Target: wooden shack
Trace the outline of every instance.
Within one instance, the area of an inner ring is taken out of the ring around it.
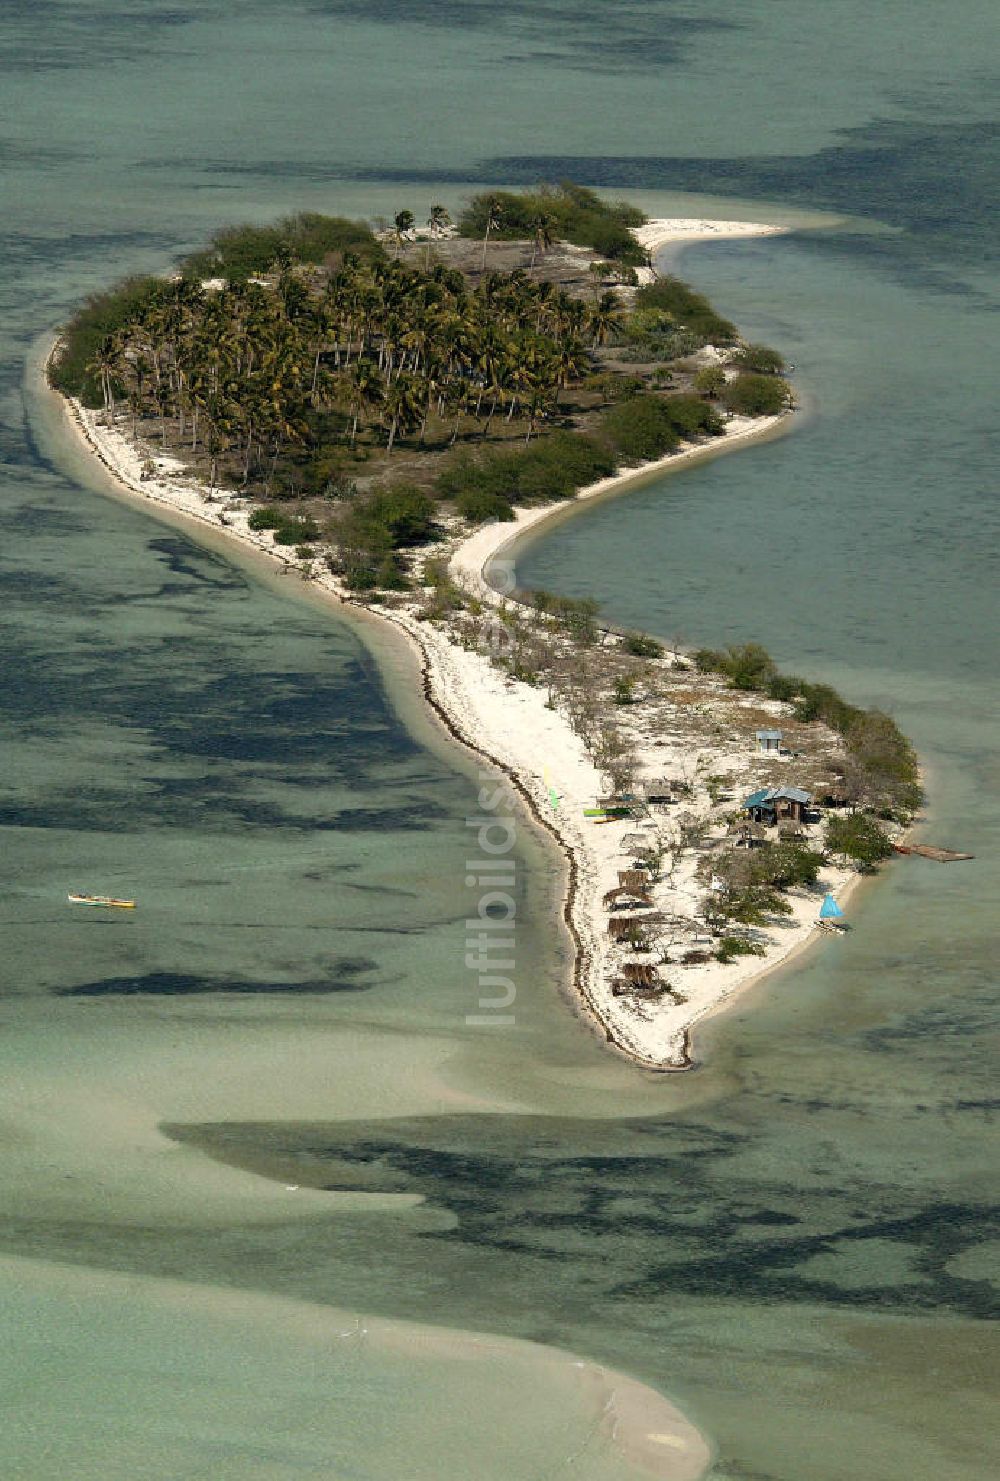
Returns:
[[[741,805],[753,821],[768,826],[773,826],[783,819],[800,823],[805,821],[806,815],[813,805],[813,800],[810,794],[803,789],[790,786],[775,788],[762,788],[750,795]]]
[[[644,939],[644,930],[646,918],[620,914],[610,916],[608,922],[608,934],[613,941],[618,942],[637,943]]]
[[[630,868],[618,871],[619,886],[628,889],[647,892],[652,879],[649,870],[645,868]]]
[[[603,898],[603,904],[606,909],[613,910],[632,909],[642,907],[652,907],[655,903],[649,894],[642,890],[628,889],[620,886],[606,892]]]
[[[648,988],[656,985],[658,979],[655,967],[652,963],[638,962],[626,962],[622,968],[622,975],[630,982],[641,987]]]

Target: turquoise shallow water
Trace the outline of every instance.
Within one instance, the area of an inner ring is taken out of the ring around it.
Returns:
[[[617,1366],[673,1396],[716,1443],[718,1481],[980,1480],[994,1473],[987,1397],[996,1359],[994,1116],[996,835],[994,454],[988,443],[995,290],[987,258],[993,178],[988,6],[766,7],[439,5],[109,4],[5,7],[0,394],[4,733],[0,1134],[6,1397],[0,1461],[18,1479],[98,1475],[581,1475],[568,1440],[594,1423],[540,1366],[495,1368],[510,1406],[488,1412],[479,1370],[369,1352],[363,1365],[316,1357],[325,1314],[337,1311],[517,1336]],[[154,269],[219,222],[309,206],[377,214],[459,200],[468,182],[566,172],[639,196],[647,208],[791,218],[843,212],[841,227],[689,253],[683,266],[736,320],[789,354],[810,413],[795,434],[586,512],[519,556],[521,581],[599,595],[611,617],[702,642],[757,636],[782,660],[896,712],[929,763],[928,837],[976,851],[974,866],[901,866],[860,902],[853,936],[777,976],[701,1035],[702,1069],[665,1081],[612,1058],[559,996],[564,949],[550,927],[559,869],[543,845],[520,829],[517,1025],[508,1032],[464,1025],[474,985],[463,966],[464,864],[475,774],[421,717],[406,660],[260,572],[106,497],[23,382],[31,347],[84,293],[125,271]],[[72,887],[135,889],[143,904],[133,921],[71,920],[61,901]],[[597,1442],[586,1456],[595,1479],[628,1472],[621,1458]],[[275,1298],[298,1300],[318,1327],[276,1317]]]

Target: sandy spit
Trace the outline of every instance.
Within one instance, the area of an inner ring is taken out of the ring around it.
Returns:
[[[764,958],[743,958],[725,967],[715,961],[684,970],[683,1000],[641,1004],[611,995],[612,962],[601,898],[627,862],[621,837],[636,830],[635,820],[596,827],[584,823],[583,812],[603,790],[601,776],[562,713],[546,707],[543,691],[511,680],[482,653],[466,650],[408,608],[365,607],[350,596],[330,573],[316,569],[308,586],[360,616],[378,618],[403,634],[418,652],[425,699],[451,736],[504,775],[535,821],[557,840],[569,864],[564,916],[574,945],[573,987],[609,1042],[645,1068],[674,1071],[691,1066],[690,1028],[817,938],[814,897],[792,898],[794,914],[781,928]],[[126,493],[247,546],[301,576],[298,557],[247,526],[248,511],[218,493],[214,496],[178,463],[152,446],[138,448],[129,440],[125,418],[114,427],[104,426],[104,415],[57,396],[77,436]],[[486,576],[523,535],[592,501],[620,493],[636,483],[786,432],[792,415],[762,419],[732,418],[724,436],[619,473],[580,492],[572,504],[518,510],[515,523],[483,525],[461,540],[450,556],[453,579],[486,606],[503,600]],[[783,229],[748,222],[653,221],[636,233],[651,252],[669,243],[778,233]],[[661,909],[691,911],[695,882],[692,868],[669,881],[655,902]],[[661,748],[639,760],[651,775],[666,775],[682,759]],[[851,876],[832,869],[824,874],[825,887],[842,894]],[[715,768],[724,771],[732,756],[705,753]]]

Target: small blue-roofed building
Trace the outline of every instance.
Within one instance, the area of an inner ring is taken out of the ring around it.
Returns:
[[[812,806],[812,795],[800,788],[789,786],[758,789],[746,799],[742,806],[756,822],[774,826],[781,818],[800,822],[804,821],[806,814]]]
[[[780,754],[783,735],[781,730],[760,729],[756,733],[757,750],[760,754],[775,755]]]

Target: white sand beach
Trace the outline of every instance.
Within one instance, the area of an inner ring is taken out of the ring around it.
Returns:
[[[742,956],[726,964],[716,961],[700,912],[706,884],[697,876],[698,852],[678,845],[678,823],[669,811],[650,806],[641,817],[597,824],[583,815],[607,789],[605,781],[563,712],[549,705],[544,689],[515,681],[485,653],[458,644],[440,624],[421,619],[417,600],[367,607],[371,614],[400,630],[420,653],[426,697],[453,736],[509,776],[537,822],[556,838],[570,863],[566,921],[575,945],[574,990],[609,1040],[641,1065],[661,1070],[686,1068],[691,1062],[690,1029],[816,937],[817,894],[790,892],[793,913],[761,938],[764,956]],[[294,552],[247,528],[250,507],[222,491],[210,492],[171,457],[130,442],[125,419],[109,428],[104,414],[62,401],[79,435],[125,491],[256,549],[311,578],[311,585],[338,602],[364,606],[319,565],[304,571]],[[486,575],[528,530],[647,479],[782,433],[794,413],[779,418],[731,418],[723,435],[706,444],[685,447],[653,463],[627,469],[580,492],[572,504],[518,509],[515,523],[491,523],[456,535],[447,548],[451,578],[483,606],[497,608],[503,600]],[[730,723],[734,701],[719,682],[699,676],[702,711],[718,705],[716,739],[694,751],[679,705],[677,731],[642,732],[642,705],[630,717],[640,778],[686,777],[686,818],[719,835],[718,806],[706,780],[723,773],[742,794],[762,784],[759,758]],[[672,991],[651,999],[620,991],[624,948],[610,937],[605,896],[631,864],[639,835],[652,848],[665,850],[673,862],[650,887],[655,912],[673,924],[673,943],[683,953],[707,958],[667,970]],[[783,229],[753,223],[664,220],[651,222],[637,233],[651,251],[669,242],[773,234]],[[819,883],[842,898],[854,874],[825,867]],[[754,697],[755,710],[766,709],[778,721],[791,707]]]

